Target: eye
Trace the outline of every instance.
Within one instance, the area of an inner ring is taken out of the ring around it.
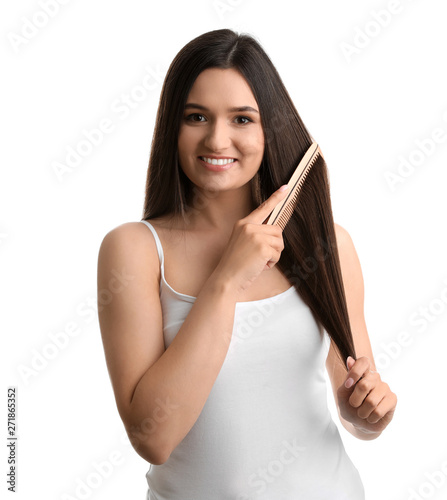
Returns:
[[[244,124],[254,121],[249,118],[245,116],[239,116],[235,118],[237,119],[236,120],[240,119],[243,120],[247,120],[245,121],[240,124]]]
[[[198,113],[193,113],[189,115],[185,118],[185,119],[189,121],[204,121],[202,120],[197,120],[193,118],[199,117],[204,118],[204,116]]]

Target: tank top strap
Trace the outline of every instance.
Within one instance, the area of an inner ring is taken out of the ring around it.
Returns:
[[[158,253],[161,269],[162,277],[164,274],[164,255],[162,245],[158,235],[155,229],[152,224],[145,220],[141,220],[138,222],[141,222],[145,224],[151,231],[154,237]],[[162,280],[160,280],[160,291],[162,286],[161,283]]]

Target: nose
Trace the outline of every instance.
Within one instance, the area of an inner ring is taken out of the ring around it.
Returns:
[[[205,137],[204,144],[210,150],[217,153],[229,148],[231,144],[231,136],[229,128],[225,122],[225,120],[216,120],[210,124]]]

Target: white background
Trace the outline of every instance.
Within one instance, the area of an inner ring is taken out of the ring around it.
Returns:
[[[130,446],[116,408],[104,357],[96,311],[97,254],[104,235],[119,224],[142,219],[147,163],[162,80],[173,57],[190,39],[209,30],[227,27],[253,34],[273,60],[306,126],[322,148],[329,167],[334,219],[350,232],[361,262],[365,284],[365,316],[376,362],[382,377],[399,397],[394,419],[377,441],[358,441],[340,425],[332,393],[328,393],[330,407],[348,453],[361,474],[369,500],[439,499],[447,497],[447,437],[445,429],[445,378],[447,278],[446,198],[447,114],[445,51],[447,44],[444,1],[347,1],[289,2],[277,0],[169,1],[67,1],[45,20],[43,5],[55,5],[53,0],[2,3],[1,14],[1,186],[0,247],[2,323],[3,415],[2,490],[6,490],[6,386],[18,386],[18,494],[13,498],[64,499],[71,498],[144,499],[147,487],[145,477],[149,465]],[[108,117],[114,128],[86,152],[76,167],[58,176],[54,165],[65,162],[69,148],[76,149],[86,138],[84,132],[96,129]],[[96,471],[94,463],[109,461],[111,454],[121,459],[85,496],[76,495],[76,488]],[[74,322],[79,330],[59,350],[51,337]],[[125,94],[136,96],[126,115],[115,107]],[[153,87],[144,95],[137,92],[147,74]],[[391,184],[386,178],[391,172],[401,180]],[[414,168],[401,168],[403,160],[413,162]],[[434,132],[439,142],[427,143]]]

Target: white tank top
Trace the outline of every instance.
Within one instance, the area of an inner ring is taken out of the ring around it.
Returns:
[[[224,362],[200,415],[189,432],[173,451],[167,461],[159,466],[151,464],[146,476],[148,485],[147,500],[364,500],[365,494],[360,475],[345,451],[340,435],[327,406],[325,363],[330,344],[328,334],[315,320],[310,310],[292,285],[288,290],[271,298],[236,303],[232,339]],[[154,236],[161,265],[160,294],[163,317],[163,334],[166,348],[170,345],[197,298],[176,291],[165,281],[163,248],[154,227],[143,220]]]

